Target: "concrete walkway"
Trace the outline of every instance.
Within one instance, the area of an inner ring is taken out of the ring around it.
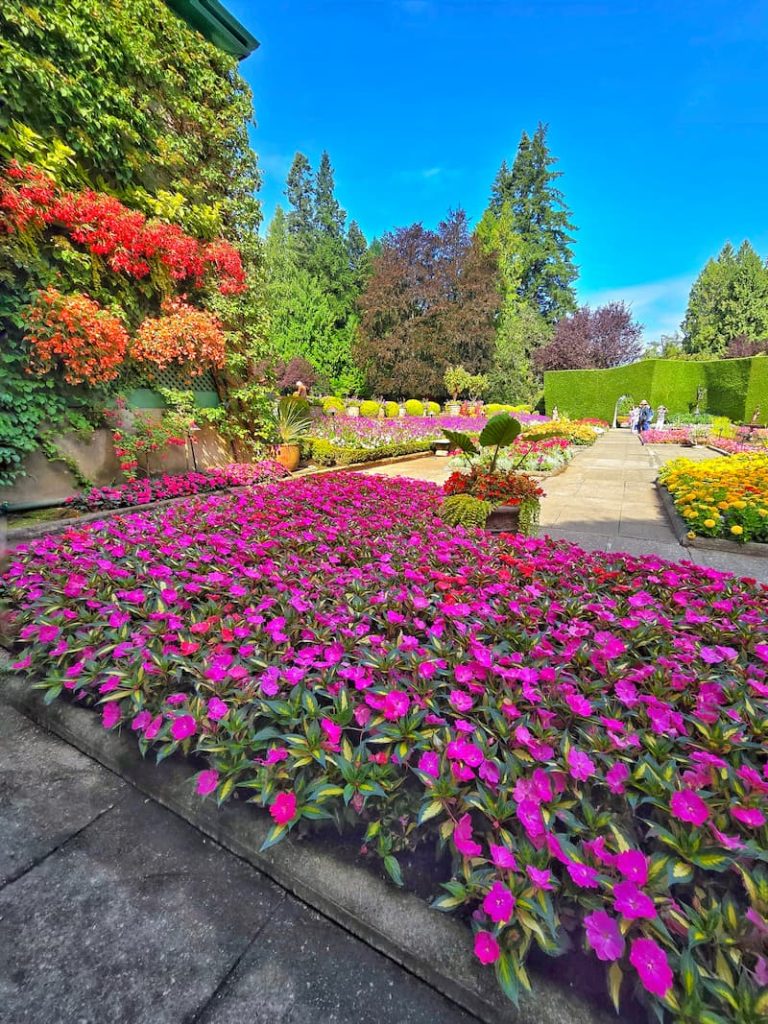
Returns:
[[[390,1024],[473,1024],[474,1018],[379,953],[293,898],[257,871],[93,761],[4,705],[0,697],[0,1024]]]
[[[592,447],[580,450],[563,473],[542,481],[546,496],[542,501],[540,534],[570,541],[588,550],[621,551],[636,555],[655,554],[671,561],[690,561],[768,583],[768,560],[740,554],[736,545],[732,553],[682,548],[672,530],[654,484],[660,465],[672,459],[682,457],[698,460],[719,457],[709,448],[686,448],[675,445],[642,446],[637,436],[625,429],[607,431]],[[427,457],[410,462],[361,471],[430,481],[441,485],[449,474],[449,460],[443,457]]]

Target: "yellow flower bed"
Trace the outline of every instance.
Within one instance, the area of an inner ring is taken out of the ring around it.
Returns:
[[[598,436],[597,431],[591,426],[562,419],[560,420],[533,424],[524,430],[523,437],[529,440],[542,440],[553,436],[566,437],[570,443],[578,445],[589,445],[594,443]]]
[[[768,542],[768,455],[748,453],[697,462],[682,458],[666,464],[659,473],[659,480],[670,492],[678,511],[685,520],[691,535],[728,538],[738,542]]]

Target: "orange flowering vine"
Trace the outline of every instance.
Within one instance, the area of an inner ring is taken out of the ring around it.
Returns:
[[[162,306],[162,316],[146,318],[137,330],[132,349],[132,356],[137,362],[150,363],[161,369],[173,363],[179,364],[189,369],[192,375],[198,374],[208,367],[221,367],[225,358],[225,333],[217,317],[211,313],[192,306],[181,300],[165,300]]]
[[[72,385],[83,384],[97,385],[107,383],[117,377],[128,350],[129,336],[120,319],[83,293],[63,295],[55,288],[50,287],[38,293],[28,312],[26,339],[31,348],[29,371],[40,375],[58,366],[66,382]]]

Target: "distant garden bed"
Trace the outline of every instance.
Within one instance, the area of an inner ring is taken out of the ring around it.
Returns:
[[[436,515],[441,494],[431,485],[346,474],[327,474],[230,494],[214,494],[152,512],[122,516],[72,539],[38,541],[16,550],[3,586],[6,607],[17,615],[19,646],[14,665],[52,701],[64,693],[98,707],[105,729],[129,728],[142,750],[164,758],[178,750],[201,759],[196,791],[221,801],[236,795],[268,809],[273,825],[265,844],[327,824],[356,834],[397,883],[412,850],[422,847],[451,855],[451,877],[435,900],[436,908],[467,915],[478,960],[493,967],[501,987],[514,999],[529,985],[524,963],[532,945],[553,956],[582,945],[607,969],[608,988],[618,1003],[632,994],[679,1019],[729,1018],[734,1004],[748,1021],[761,1019],[768,966],[759,944],[765,921],[768,774],[762,754],[768,694],[768,598],[758,588],[707,570],[648,558],[586,553],[567,544],[446,527]]]

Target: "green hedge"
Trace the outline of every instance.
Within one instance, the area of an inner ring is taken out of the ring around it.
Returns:
[[[698,386],[707,388],[703,410],[738,421],[750,421],[756,406],[761,408],[760,422],[768,420],[768,357],[758,356],[753,358],[717,360],[699,362],[678,360],[646,360],[633,364],[608,370],[549,371],[544,374],[545,406],[548,414],[556,406],[561,414],[575,417],[594,416],[612,421],[615,402],[623,394],[629,395],[636,401],[647,399],[655,410],[661,403],[667,407],[669,415],[690,412],[695,405]]]
[[[302,442],[302,454],[305,459],[323,466],[343,466],[361,462],[365,462],[430,451],[434,442],[430,439],[419,439],[406,442],[386,444],[373,449],[350,446],[338,446],[325,439],[313,438],[304,438]]]

